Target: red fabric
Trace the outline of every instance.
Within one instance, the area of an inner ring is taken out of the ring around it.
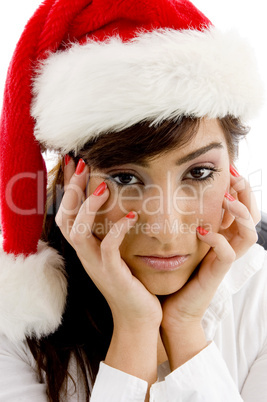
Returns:
[[[2,228],[4,240],[3,246],[5,251],[9,253],[29,255],[36,252],[37,244],[41,234],[46,194],[46,178],[45,165],[41,154],[39,145],[34,138],[33,134],[34,122],[30,115],[31,93],[31,81],[36,61],[46,58],[49,50],[53,52],[63,48],[70,41],[78,40],[82,43],[88,36],[100,40],[118,33],[124,41],[134,37],[136,29],[151,30],[156,28],[193,29],[201,30],[210,25],[210,21],[189,2],[184,0],[46,0],[39,8],[27,25],[18,44],[9,68],[4,97],[4,101],[1,119],[0,171],[1,189],[1,210]]]

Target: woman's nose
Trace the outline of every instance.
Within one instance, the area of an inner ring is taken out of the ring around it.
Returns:
[[[181,223],[176,215],[164,214],[156,214],[154,215],[150,215],[145,217],[143,216],[141,217],[142,221],[141,223],[142,227],[142,232],[146,235],[150,237],[156,238],[163,244],[170,243],[174,241],[180,232]]]
[[[162,193],[162,198],[152,197],[147,199],[142,208],[139,221],[143,228],[143,232],[150,237],[157,238],[162,243],[170,243],[178,236],[182,234],[189,234],[193,222],[196,216],[193,206],[189,203],[182,202],[178,203],[173,199],[172,195]]]

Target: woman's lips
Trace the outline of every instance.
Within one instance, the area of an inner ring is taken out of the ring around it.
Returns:
[[[181,267],[186,260],[188,259],[189,255],[177,255],[173,256],[166,257],[152,256],[138,256],[145,264],[158,271],[172,271],[177,269]]]

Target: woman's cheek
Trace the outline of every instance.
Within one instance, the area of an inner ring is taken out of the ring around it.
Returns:
[[[104,240],[103,239],[109,231],[115,222],[116,223],[122,216],[121,212],[117,207],[113,207],[115,206],[110,198],[97,212],[95,218],[93,227],[92,231],[100,240]]]
[[[222,206],[224,198],[225,191],[224,186],[222,188],[218,188],[214,191],[207,192],[206,196],[203,200],[203,205],[201,213],[199,215],[203,221],[207,229],[211,231],[218,232],[221,225],[223,214],[223,208]]]
[[[128,192],[121,190],[114,190],[114,186],[109,186],[110,195],[108,199],[98,211],[96,215],[94,224],[93,228],[93,232],[98,238],[102,240],[111,228],[113,224],[117,222],[131,211],[139,211],[141,207],[140,201],[137,197],[136,192]]]
[[[179,196],[176,199],[175,209],[180,222],[189,225],[202,226],[209,231],[218,231],[221,224],[223,214],[223,210],[222,206],[225,192],[227,189],[228,180],[224,179],[217,182],[216,185],[210,184],[196,187],[190,186],[190,188],[186,188],[186,191],[180,192]]]

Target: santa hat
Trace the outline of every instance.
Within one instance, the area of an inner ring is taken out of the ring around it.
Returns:
[[[55,331],[60,324],[65,305],[67,284],[64,272],[64,262],[55,250],[40,241],[46,200],[46,171],[41,152],[42,147],[60,151],[63,155],[71,151],[75,153],[89,140],[104,133],[118,131],[144,120],[148,120],[155,125],[166,119],[175,119],[182,115],[214,118],[229,115],[246,119],[253,117],[259,106],[261,87],[250,47],[235,32],[223,33],[217,30],[206,17],[187,0],[45,0],[28,23],[17,46],[8,71],[1,121],[1,213],[3,242],[0,254],[0,332],[15,340],[24,339],[25,335],[40,337]]]

